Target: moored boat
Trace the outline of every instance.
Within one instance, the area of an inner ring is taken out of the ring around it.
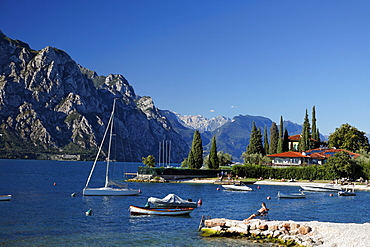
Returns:
[[[244,184],[234,184],[232,185],[222,185],[223,188],[227,190],[240,191],[252,191],[254,190],[250,187]]]
[[[278,196],[278,198],[289,199],[301,199],[306,198],[306,196],[303,192],[299,193],[283,193],[279,191],[278,192],[277,198]]]
[[[141,207],[130,205],[130,206],[129,210],[131,214],[136,215],[153,215],[170,216],[187,215],[191,213],[194,209],[195,208],[155,208]]]
[[[116,99],[114,99],[112,111],[100,146],[91,170],[86,183],[85,187],[82,192],[84,196],[125,196],[136,195],[140,194],[140,190],[129,189],[127,184],[123,185],[113,181],[109,175],[110,173],[110,162],[111,164],[110,154],[112,142],[113,130],[114,115],[116,102]],[[89,187],[90,180],[91,178],[102,150],[103,145],[106,138],[108,134],[109,131],[109,143],[107,156],[106,161],[106,166],[105,183],[104,187],[93,188]]]
[[[346,187],[345,190],[343,190],[338,192],[338,196],[356,196],[355,190],[353,186],[353,188]]]
[[[334,184],[326,184],[314,183],[310,183],[308,184],[300,184],[300,187],[305,191],[322,192],[337,192],[342,190],[340,185]]]
[[[12,195],[0,195],[0,201],[7,201],[11,200]]]
[[[148,198],[148,203],[152,204],[154,207],[161,208],[167,208],[171,207],[175,208],[178,207],[183,207],[187,208],[188,207],[192,208],[196,208],[198,204],[197,202],[193,202],[190,200],[191,199],[185,200],[174,194],[168,194],[167,196],[161,199],[159,198],[152,197]]]

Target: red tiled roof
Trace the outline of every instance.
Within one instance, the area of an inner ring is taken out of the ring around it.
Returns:
[[[279,154],[266,155],[269,157],[284,157],[295,158],[297,157],[302,158],[306,158],[307,156],[302,154],[301,152],[297,152],[289,151],[290,152],[277,153]]]
[[[303,154],[300,152],[294,152],[292,151],[275,154],[269,155],[266,156],[271,157],[278,157],[295,158],[299,157],[300,158],[309,157],[315,159],[326,159],[333,156],[333,153],[337,153],[343,151],[356,158],[361,155],[356,153],[355,153],[342,149],[321,149],[317,148],[319,149],[308,150]],[[308,155],[305,154],[308,153],[312,153]],[[320,151],[318,152],[313,152],[315,151]]]
[[[301,135],[299,134],[291,136],[290,136],[287,138],[291,141],[299,141],[301,137]]]

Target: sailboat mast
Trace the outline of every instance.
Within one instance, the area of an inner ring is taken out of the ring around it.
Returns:
[[[85,190],[88,186],[91,178],[97,162],[103,146],[106,136],[108,132],[109,128],[107,127],[104,133],[104,135],[101,142],[100,146],[94,161],[93,166],[91,170],[85,186]],[[107,126],[110,126],[112,121],[113,121],[113,115],[114,109],[113,107],[112,113],[109,119]],[[115,105],[115,100],[114,103]]]
[[[108,152],[107,163],[106,170],[106,174],[105,187],[108,187],[109,181],[109,172],[110,160],[111,148],[113,132],[114,115],[115,109],[116,99],[114,99],[113,105],[113,109],[110,118],[110,134],[109,139]]]

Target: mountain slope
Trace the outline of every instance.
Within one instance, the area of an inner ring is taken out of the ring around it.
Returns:
[[[54,154],[81,154],[90,159],[96,149],[103,135],[109,116],[114,98],[118,98],[117,105],[117,119],[115,125],[119,129],[115,138],[122,141],[122,150],[118,158],[127,160],[140,161],[142,157],[150,154],[155,155],[158,150],[158,143],[164,139],[172,139],[171,158],[175,161],[181,161],[188,151],[188,147],[179,134],[172,130],[170,123],[163,117],[155,107],[150,97],[140,97],[136,95],[132,87],[122,75],[99,76],[94,72],[81,67],[65,52],[49,46],[39,51],[32,50],[28,45],[23,42],[7,38],[0,30],[0,129],[2,136],[0,143],[2,157],[27,158],[49,158]]]

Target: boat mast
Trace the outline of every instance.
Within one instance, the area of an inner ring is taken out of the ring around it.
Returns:
[[[113,116],[114,109],[113,107],[112,113],[109,119],[106,130],[105,131],[103,138],[99,147],[99,149],[95,158],[92,169],[91,170],[85,186],[85,190],[88,187],[89,183],[95,168],[97,162],[103,146],[105,139],[109,129],[109,127],[113,118],[112,116]],[[114,101],[114,106],[115,104],[115,99]]]
[[[110,133],[108,149],[107,165],[106,168],[106,176],[105,187],[108,187],[109,181],[109,172],[110,158],[111,148],[112,140],[113,130],[113,126],[114,120],[113,122],[115,108],[116,100],[115,98],[113,104],[113,109],[110,118]]]

